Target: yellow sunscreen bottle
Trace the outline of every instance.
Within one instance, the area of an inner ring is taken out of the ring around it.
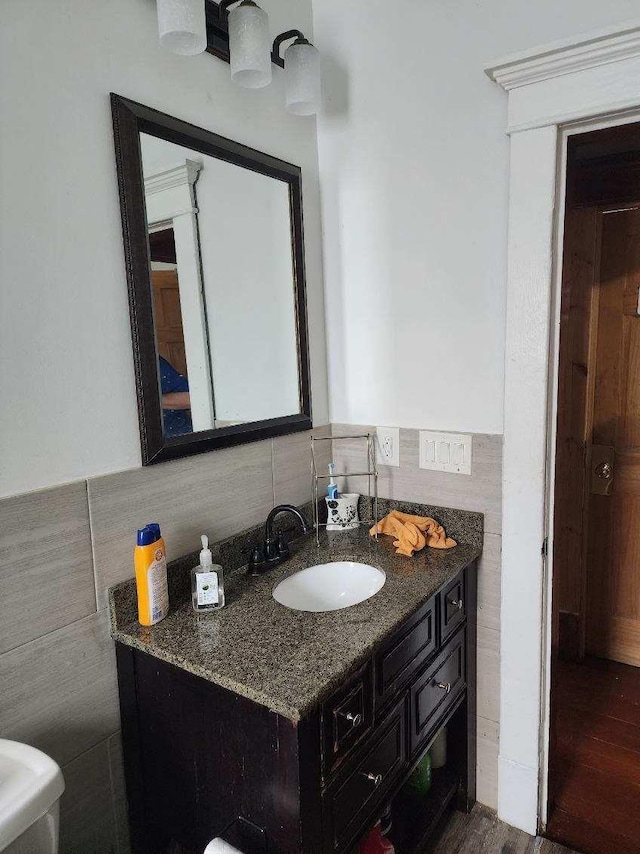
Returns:
[[[138,617],[140,624],[144,626],[151,626],[163,619],[167,615],[169,608],[165,544],[161,536],[159,524],[151,523],[137,531],[137,544],[134,551],[134,564],[137,589]]]

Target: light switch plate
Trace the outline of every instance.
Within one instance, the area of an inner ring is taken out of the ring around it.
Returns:
[[[419,467],[423,469],[470,475],[472,460],[472,435],[427,431],[419,431]]]
[[[376,456],[378,464],[399,467],[399,428],[385,427],[376,427]]]

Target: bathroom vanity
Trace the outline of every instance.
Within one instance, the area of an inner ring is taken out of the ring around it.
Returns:
[[[476,562],[481,550],[479,542],[461,543],[449,552],[427,549],[410,559],[396,555],[389,537],[375,541],[362,529],[351,534],[324,535],[320,548],[309,538],[298,541],[290,558],[267,576],[232,575],[227,590],[229,605],[217,614],[197,618],[186,599],[159,625],[144,629],[135,621],[135,597],[130,581],[111,591],[112,634],[116,642],[130,822],[134,852],[202,852],[210,839],[223,834],[246,852],[350,852],[390,803],[393,811],[391,837],[398,853],[420,850],[446,809],[452,805],[467,811],[475,800],[475,751]],[[270,595],[278,582],[300,568],[336,560],[355,560],[384,570],[387,583],[375,596],[353,607],[326,613],[305,613],[282,607]],[[434,771],[429,795],[420,795],[405,784],[442,726],[447,725],[448,757],[444,767]]]

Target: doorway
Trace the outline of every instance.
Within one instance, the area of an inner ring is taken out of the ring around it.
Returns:
[[[552,608],[551,721],[547,835],[587,854],[640,850],[640,646],[640,123],[571,136],[568,145],[559,353],[556,459],[554,491],[554,558]]]

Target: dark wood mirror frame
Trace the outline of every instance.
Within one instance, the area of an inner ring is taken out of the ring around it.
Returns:
[[[310,429],[312,425],[308,345],[301,181],[301,168],[111,93],[113,125],[129,298],[143,465]],[[164,437],[150,275],[150,260],[140,139],[140,132],[149,134],[285,182],[289,187],[300,410],[299,414],[196,432],[168,438]]]

